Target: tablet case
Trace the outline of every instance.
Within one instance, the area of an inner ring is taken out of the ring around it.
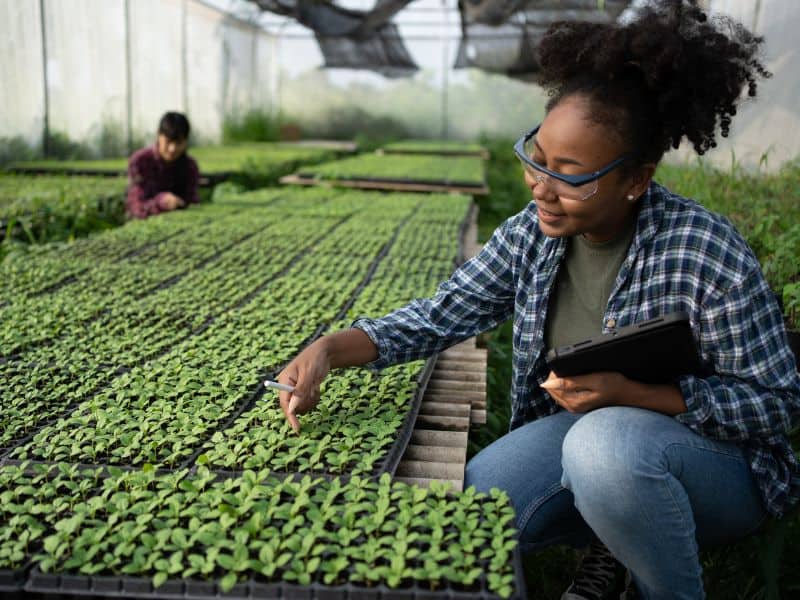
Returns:
[[[666,383],[683,374],[704,375],[704,369],[691,331],[688,314],[679,312],[617,329],[612,333],[604,334],[567,346],[551,349],[547,354],[546,359],[551,370],[559,376],[571,376],[604,371],[620,372],[629,378],[648,383]]]

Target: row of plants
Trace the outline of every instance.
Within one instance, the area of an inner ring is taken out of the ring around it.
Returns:
[[[114,306],[128,306],[134,298],[149,295],[160,287],[170,286],[194,269],[267,226],[272,222],[269,218],[242,218],[233,213],[204,223],[196,223],[162,244],[151,244],[126,260],[97,264],[98,268],[89,268],[68,283],[48,293],[22,299],[15,295],[5,299],[7,304],[0,309],[0,339],[5,352],[15,355],[30,346],[60,335],[74,335],[90,320]],[[64,262],[68,269],[71,261],[65,256]],[[86,266],[86,259],[80,259],[81,266]]]
[[[115,227],[125,221],[124,204],[126,181],[121,178],[107,178],[52,176],[42,178],[0,173],[0,241],[7,242],[11,240],[33,243],[46,241],[65,240],[83,236],[93,231]]]
[[[51,355],[68,355],[123,366],[132,366],[140,362],[160,339],[165,343],[177,343],[186,331],[196,329],[234,306],[249,294],[257,290],[288,265],[294,252],[289,236],[293,231],[307,236],[308,240],[315,240],[332,228],[335,222],[327,219],[302,220],[291,216],[283,222],[263,229],[205,263],[202,268],[186,272],[179,281],[168,280],[149,295],[135,296],[128,303],[110,306],[100,317],[78,327],[69,334],[23,353],[25,359],[41,360]]]
[[[323,180],[352,179],[408,182],[421,182],[448,185],[457,185],[480,186],[484,184],[484,170],[483,161],[478,157],[460,156],[385,155],[365,154],[300,169],[299,176]]]
[[[424,590],[468,591],[505,598],[523,595],[515,584],[514,512],[506,495],[495,490],[489,495],[470,490],[453,496],[441,485],[427,490],[392,481],[387,474],[377,480],[352,477],[346,482],[338,480],[278,478],[266,470],[247,470],[238,477],[219,480],[203,466],[194,475],[182,470],[163,476],[148,468],[140,471],[81,471],[66,465],[28,467],[24,465],[0,467],[0,569],[18,570],[32,559],[37,567],[30,580],[42,591],[61,591],[59,578],[47,578],[47,573],[83,575],[97,584],[119,582],[124,590],[134,584],[140,592],[142,578],[148,578],[157,592],[180,593],[202,590],[205,595],[246,590],[248,586],[276,593],[293,585],[322,586],[333,590],[406,589],[409,596]]]
[[[39,243],[73,239],[118,226],[126,221],[125,205],[127,158],[61,161],[43,160],[12,163],[11,169],[20,173],[36,173],[41,175],[0,174],[0,243],[0,260],[13,249],[8,242]],[[198,161],[202,174],[217,180],[224,178],[239,186],[250,188],[276,183],[280,176],[294,171],[304,165],[335,159],[338,153],[335,149],[305,145],[266,143],[244,143],[232,145],[196,147],[190,152]],[[118,175],[118,177],[94,177],[85,175]]]
[[[126,227],[103,231],[101,235],[61,242],[38,245],[15,245],[9,252],[4,261],[0,261],[0,297],[4,303],[22,299],[37,294],[71,280],[76,274],[84,271],[98,260],[113,262],[127,259],[153,244],[159,243],[183,231],[172,222],[178,217],[184,229],[196,215],[195,210],[161,214],[160,219],[137,220],[129,222]],[[209,216],[205,212],[201,222]]]

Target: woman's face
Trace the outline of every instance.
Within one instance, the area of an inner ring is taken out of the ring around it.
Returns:
[[[575,200],[562,198],[555,194],[547,182],[539,183],[525,170],[525,181],[531,189],[537,206],[540,230],[549,237],[564,237],[582,234],[591,241],[603,241],[611,239],[623,230],[637,211],[636,201],[646,189],[655,166],[641,167],[634,175],[626,175],[618,167],[599,179],[597,192],[585,200]],[[569,175],[586,174],[601,169],[630,150],[607,126],[597,124],[587,120],[587,112],[590,108],[588,101],[580,96],[571,96],[563,99],[547,114],[537,134],[533,160],[553,171]]]
[[[181,156],[185,151],[188,144],[188,140],[175,140],[168,138],[165,134],[159,133],[158,135],[157,144],[159,156],[166,162],[172,162]]]

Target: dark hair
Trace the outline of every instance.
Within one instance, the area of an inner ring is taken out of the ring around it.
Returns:
[[[551,25],[539,45],[540,82],[550,93],[549,110],[565,98],[576,94],[587,97],[591,107],[589,119],[617,130],[635,155],[637,164],[657,163],[670,147],[677,148],[685,135],[699,155],[716,146],[717,126],[723,138],[727,136],[743,87],[747,84],[749,96],[756,96],[756,78],[771,76],[758,59],[758,50],[764,38],[752,34],[741,25],[725,17],[709,19],[693,0],[660,0],[639,10],[635,19],[626,24],[610,23],[558,22]]]
[[[164,135],[171,140],[187,140],[190,132],[190,125],[188,120],[184,114],[176,112],[166,112],[162,117],[159,123],[158,133]]]

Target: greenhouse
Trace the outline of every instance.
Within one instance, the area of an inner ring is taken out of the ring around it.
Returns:
[[[800,588],[800,173],[799,56],[792,39],[800,8],[793,0],[85,0],[0,0],[0,284],[0,597],[27,600],[59,597],[344,600],[696,598],[794,598]]]

